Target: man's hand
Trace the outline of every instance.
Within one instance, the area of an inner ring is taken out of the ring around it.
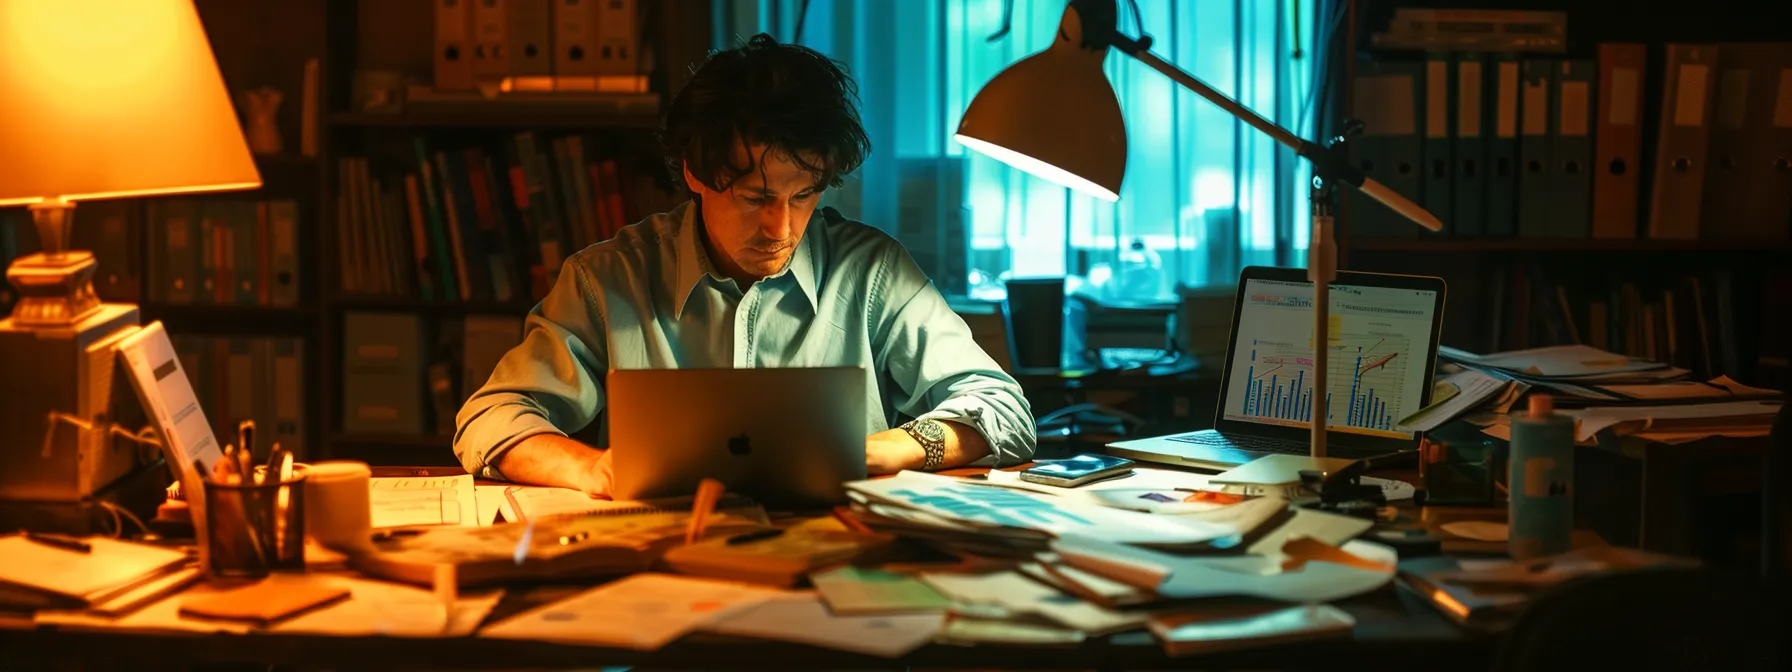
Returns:
[[[869,476],[891,474],[904,470],[917,470],[925,467],[926,449],[905,430],[898,427],[867,436],[866,451],[867,469]],[[979,459],[991,453],[984,436],[970,426],[951,421],[941,422],[946,427],[945,454],[940,466],[946,468],[961,466]]]
[[[575,489],[595,498],[610,498],[612,478],[612,461],[609,451],[596,449],[564,436],[553,434],[538,434],[525,439],[504,454],[497,465],[499,471],[513,482]]]
[[[925,448],[902,428],[895,428],[869,435],[866,441],[866,451],[867,471],[870,476],[892,474],[907,469],[918,469],[923,466],[925,459]]]

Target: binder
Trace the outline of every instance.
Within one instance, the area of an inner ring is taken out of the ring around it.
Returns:
[[[507,27],[507,75],[514,77],[543,77],[553,74],[554,51],[551,42],[554,30],[554,23],[551,11],[551,0],[505,0],[508,4]]]
[[[1492,57],[1486,91],[1491,125],[1491,134],[1488,141],[1486,209],[1485,231],[1490,237],[1510,237],[1515,235],[1518,209],[1520,92],[1521,64],[1513,54],[1497,54]]]
[[[1643,86],[1647,55],[1644,44],[1607,43],[1598,46],[1599,78],[1594,143],[1592,220],[1590,230],[1592,237],[1604,239],[1630,239],[1636,237],[1638,228],[1638,203],[1640,192]]]
[[[437,90],[466,90],[475,88],[473,64],[474,52],[471,28],[473,12],[471,5],[478,0],[435,0],[434,65],[434,85]]]
[[[1415,62],[1364,61],[1359,64],[1353,88],[1356,114],[1364,123],[1363,134],[1354,140],[1358,164],[1365,174],[1405,197],[1419,201],[1421,186],[1419,164],[1420,153],[1420,65]],[[1357,190],[1349,190],[1351,202],[1348,233],[1354,237],[1416,236],[1420,228],[1405,222],[1398,214]]]
[[[639,40],[640,30],[637,24],[637,9],[636,0],[586,0],[598,4],[597,32],[598,36],[598,51],[595,66],[597,75],[629,75],[640,74],[639,59]]]
[[[1422,232],[1420,236],[1444,236],[1456,234],[1448,216],[1452,211],[1454,160],[1452,155],[1453,135],[1451,125],[1451,115],[1454,101],[1452,57],[1447,52],[1430,52],[1425,63],[1424,104],[1424,138],[1422,149],[1424,172],[1421,190],[1423,197],[1422,205],[1430,212],[1444,219],[1444,230],[1438,233]]]
[[[509,57],[509,0],[467,0],[473,3],[471,31],[473,44],[472,75],[475,82],[496,82],[509,75],[510,66]]]
[[[1792,215],[1792,43],[1748,43],[1717,46],[1717,75],[1703,206],[1702,237],[1741,240],[1786,240]]]
[[[1456,64],[1456,108],[1453,153],[1456,168],[1454,174],[1453,217],[1445,226],[1454,227],[1454,236],[1480,237],[1486,233],[1486,207],[1488,183],[1486,165],[1489,133],[1483,129],[1484,112],[1488,107],[1483,99],[1487,88],[1483,82],[1485,54],[1471,52],[1458,54]]]
[[[599,71],[597,56],[598,38],[598,7],[603,0],[561,0],[552,4],[553,38],[554,54],[552,68],[555,76],[596,76]]]
[[[1546,237],[1585,238],[1589,236],[1590,206],[1592,183],[1589,169],[1593,148],[1592,128],[1594,95],[1593,83],[1597,70],[1597,62],[1588,60],[1564,60],[1557,63],[1551,103],[1552,118],[1551,159],[1547,178],[1550,182],[1547,226],[1539,234]]]
[[[296,200],[274,200],[268,205],[269,219],[269,248],[271,272],[268,303],[277,306],[291,306],[299,303],[299,288],[300,268],[297,243],[298,209]]]
[[[1699,237],[1699,222],[1708,148],[1715,46],[1708,44],[1669,44],[1666,48],[1663,95],[1651,193],[1649,237],[1661,239],[1693,239]]]
[[[1550,206],[1551,122],[1550,118],[1554,60],[1527,60],[1522,62],[1522,68],[1519,99],[1520,103],[1518,152],[1520,169],[1518,179],[1517,235],[1527,238],[1545,236],[1550,226]]]

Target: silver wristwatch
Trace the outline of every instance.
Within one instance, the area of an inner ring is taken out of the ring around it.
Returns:
[[[911,421],[901,426],[903,430],[923,446],[925,453],[923,471],[935,471],[941,467],[945,456],[946,427],[940,421],[929,419]]]

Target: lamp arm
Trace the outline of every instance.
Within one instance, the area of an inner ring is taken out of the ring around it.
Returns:
[[[1261,116],[1186,72],[1151,53],[1152,38],[1145,36],[1135,39],[1116,32],[1109,37],[1109,45],[1130,56],[1219,107],[1312,163],[1316,176],[1330,182],[1341,182],[1359,190],[1410,220],[1432,231],[1442,231],[1442,223],[1424,208],[1364,174],[1361,169],[1350,162],[1346,153],[1302,138]]]

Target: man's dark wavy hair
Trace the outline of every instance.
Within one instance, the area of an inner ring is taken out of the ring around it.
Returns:
[[[737,179],[758,169],[749,154],[748,165],[733,164],[733,150],[741,140],[749,147],[762,145],[785,154],[801,168],[816,175],[821,188],[842,186],[844,176],[858,168],[870,151],[870,142],[859,118],[857,86],[841,64],[808,47],[781,43],[761,32],[735,48],[711,53],[672,100],[665,114],[661,143],[674,184],[683,185],[682,171],[687,164],[693,176],[714,191],[726,191]]]

